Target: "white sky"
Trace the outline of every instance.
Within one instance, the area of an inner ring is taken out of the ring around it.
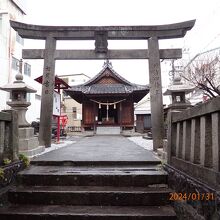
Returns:
[[[184,39],[172,40],[167,40],[160,43],[160,48],[173,48],[177,47],[182,48],[187,52],[184,56],[184,59],[189,59],[199,52],[216,47],[220,46],[220,1],[218,0],[134,0],[40,0],[27,0],[27,14],[25,20],[26,23],[45,25],[83,25],[87,26],[92,25],[150,25],[175,23],[193,19],[197,19],[196,24],[193,30],[189,31]],[[148,84],[148,65],[146,60],[112,60],[114,70],[130,81],[135,83],[144,84]],[[61,75],[61,74],[84,73],[92,77],[101,70],[103,61],[56,61],[56,74]],[[143,41],[117,42],[110,41],[109,44],[109,49],[116,48],[120,49],[131,48],[147,48],[147,42]],[[89,42],[83,41],[74,43],[68,42],[58,42],[58,48],[79,49],[87,49],[94,48],[94,42]],[[166,86],[168,82],[168,72],[170,69],[170,61],[162,62],[163,85]],[[42,61],[30,61],[33,67],[32,70],[36,76],[42,75]],[[25,45],[26,48],[43,48],[44,43],[38,44],[32,41],[28,40]]]

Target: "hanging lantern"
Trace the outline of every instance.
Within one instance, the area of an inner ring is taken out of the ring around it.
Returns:
[[[99,109],[101,109],[101,103],[99,103]]]
[[[114,102],[114,109],[116,109],[116,104]]]

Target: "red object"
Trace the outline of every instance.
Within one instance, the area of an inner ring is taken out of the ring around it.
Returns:
[[[63,80],[56,76],[55,77],[55,84],[54,89],[57,89],[57,92],[60,93],[60,89],[67,89],[71,87]],[[59,143],[60,139],[60,118],[63,116],[57,116],[57,143]],[[43,76],[41,76],[39,77],[34,80],[42,84],[43,78]]]
[[[63,115],[61,116],[60,117],[60,122],[62,125],[63,130],[64,129],[68,121],[68,116],[67,115]]]

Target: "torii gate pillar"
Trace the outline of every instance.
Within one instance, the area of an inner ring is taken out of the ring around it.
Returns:
[[[163,108],[162,89],[161,76],[160,59],[159,48],[158,38],[156,37],[152,37],[148,39],[149,61],[149,70],[150,92],[151,114],[153,141],[153,148],[155,151],[158,147],[159,148],[163,147],[164,129]]]
[[[53,104],[53,99],[55,80],[55,62],[56,40],[51,36],[47,37],[45,43],[44,62],[44,66],[42,84],[42,94],[41,105],[40,120],[39,139],[39,143],[41,146],[50,147],[51,143],[52,133],[51,134],[52,126]]]

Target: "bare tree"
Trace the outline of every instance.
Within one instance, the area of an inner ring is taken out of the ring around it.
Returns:
[[[213,97],[220,96],[220,56],[218,55],[217,55],[210,57],[204,55],[199,57],[193,61],[187,66],[182,74],[182,78],[183,78],[188,81],[195,86],[195,87],[204,91],[204,94],[211,98]]]

